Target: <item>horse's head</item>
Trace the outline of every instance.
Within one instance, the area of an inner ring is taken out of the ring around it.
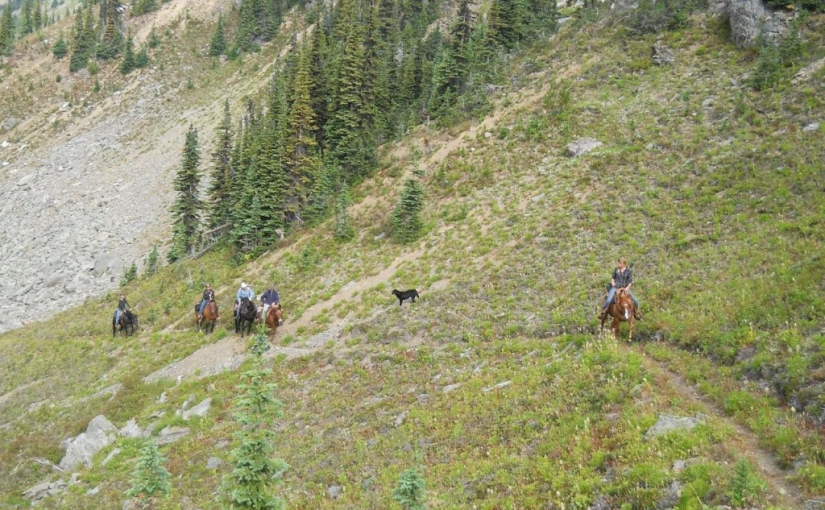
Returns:
[[[630,320],[633,314],[633,302],[629,294],[626,290],[622,290],[617,293],[615,300],[617,307],[623,316],[625,320]]]
[[[281,325],[283,318],[283,314],[282,309],[280,304],[279,304],[272,306],[269,313],[274,315],[277,321],[277,324]]]

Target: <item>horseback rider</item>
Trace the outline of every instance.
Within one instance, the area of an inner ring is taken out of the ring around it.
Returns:
[[[260,300],[262,304],[261,320],[265,322],[270,307],[274,306],[279,304],[279,294],[274,285],[272,285],[260,296]]]
[[[242,283],[236,294],[236,299],[235,304],[233,310],[234,315],[237,316],[239,306],[243,298],[246,298],[253,302],[255,295],[253,291],[246,283]]]
[[[202,318],[204,307],[210,302],[215,300],[215,294],[213,289],[211,285],[207,284],[202,296],[202,300],[198,308],[198,319],[201,320]]]
[[[634,316],[637,320],[641,320],[641,314],[639,310],[639,303],[631,290],[633,282],[632,270],[627,267],[626,259],[620,258],[618,262],[618,267],[614,270],[604,303],[599,318],[604,319],[607,313],[608,308],[612,302],[617,292],[622,291],[626,291],[630,296],[634,304]]]
[[[115,324],[119,324],[121,315],[123,312],[129,310],[130,306],[126,298],[125,294],[120,294],[118,304],[116,309],[114,313]]]

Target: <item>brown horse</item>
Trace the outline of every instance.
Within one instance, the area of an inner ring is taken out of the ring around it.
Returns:
[[[280,304],[272,305],[268,310],[267,315],[265,319],[265,323],[267,327],[271,329],[271,336],[274,336],[276,332],[278,327],[283,321],[283,316],[282,309]]]
[[[608,315],[613,317],[613,321],[611,327],[617,339],[620,339],[620,323],[625,321],[629,323],[629,336],[628,341],[632,341],[632,335],[635,311],[636,312],[634,304],[629,294],[626,290],[621,290],[617,292],[613,301],[609,306],[606,315],[601,320],[601,329],[603,330]]]
[[[218,313],[218,309],[214,300],[207,303],[204,307],[201,314],[196,313],[196,319],[198,332],[201,332],[203,326],[203,331],[207,333],[213,332],[216,324]]]

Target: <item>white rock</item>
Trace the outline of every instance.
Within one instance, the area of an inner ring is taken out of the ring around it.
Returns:
[[[66,454],[60,462],[59,467],[65,471],[71,470],[81,465],[91,466],[92,457],[99,451],[111,443],[117,434],[117,428],[107,419],[101,415],[94,418],[87,427],[86,431],[74,438],[68,440],[66,446]]]
[[[591,138],[581,138],[567,145],[566,150],[567,155],[571,157],[578,157],[588,153],[603,145],[603,143]]]
[[[143,437],[143,431],[134,418],[133,418],[128,421],[124,427],[120,429],[120,436],[128,438],[138,438]]]
[[[805,132],[812,132],[818,130],[820,126],[820,122],[813,122],[804,127],[803,130]]]
[[[451,384],[444,387],[442,391],[444,392],[442,393],[450,393],[460,388],[463,385],[460,383],[454,383],[456,384]]]

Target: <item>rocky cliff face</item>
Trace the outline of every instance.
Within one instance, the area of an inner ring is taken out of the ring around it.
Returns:
[[[65,132],[50,132],[52,139],[36,148],[27,146],[25,137],[19,142],[14,128],[0,135],[0,295],[6,297],[0,304],[0,332],[18,327],[24,322],[41,319],[83,301],[87,296],[102,293],[117,287],[124,268],[141,259],[155,239],[163,239],[171,197],[171,183],[178,160],[179,144],[186,126],[166,111],[164,105],[176,92],[166,90],[149,75],[140,76],[129,94],[115,93],[107,104],[91,112],[76,112],[85,115]],[[63,104],[61,113],[71,113],[71,107]]]

